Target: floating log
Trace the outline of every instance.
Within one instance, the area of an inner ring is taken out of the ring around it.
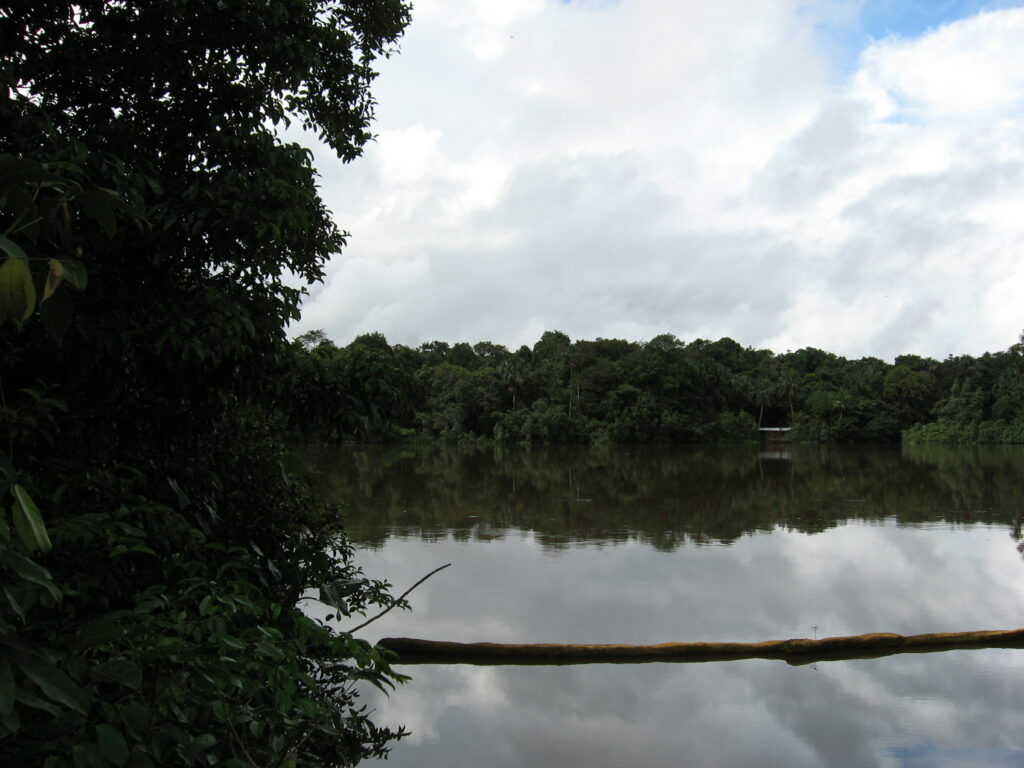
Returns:
[[[751,643],[721,642],[664,643],[651,645],[601,644],[532,644],[464,643],[403,638],[383,638],[377,645],[399,654],[399,663],[547,664],[613,663],[711,661],[752,658],[781,659],[793,664],[804,664],[816,661],[876,657],[897,653],[942,651],[959,649],[1002,647],[1011,648],[1024,647],[1024,628],[1015,630],[917,634],[907,636],[889,633],[877,633],[816,639],[802,638]]]

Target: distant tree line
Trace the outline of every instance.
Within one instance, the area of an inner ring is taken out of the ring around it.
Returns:
[[[891,364],[873,357],[851,360],[812,347],[780,354],[743,346],[731,339],[683,341],[668,333],[645,342],[605,339],[572,341],[564,332],[548,331],[532,346],[513,351],[492,342],[466,343],[428,342],[416,348],[389,344],[381,333],[362,334],[345,347],[336,346],[322,331],[311,331],[293,340],[288,420],[294,436],[307,440],[380,442],[413,439],[445,440],[492,439],[505,442],[586,444],[732,442],[757,439],[758,427],[791,427],[794,440],[844,442],[1024,442],[1024,340],[1001,352],[936,359],[902,354]]]

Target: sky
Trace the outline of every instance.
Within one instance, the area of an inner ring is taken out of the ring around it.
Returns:
[[[574,339],[622,338],[640,342],[670,332],[682,340],[732,338],[742,345],[782,352],[812,346],[851,358],[917,354],[940,358],[1008,349],[1024,328],[1024,13],[1024,3],[919,0],[417,0],[398,55],[380,63],[374,143],[353,164],[341,164],[329,149],[313,148],[323,196],[350,243],[329,265],[324,283],[311,286],[293,335],[319,328],[340,345],[373,330],[409,347],[433,340],[533,345],[545,330],[561,330]]]

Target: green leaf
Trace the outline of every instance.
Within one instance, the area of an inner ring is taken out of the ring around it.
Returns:
[[[16,183],[5,183],[4,179],[0,178],[0,206],[9,209],[14,217],[15,221],[11,228],[16,227],[24,220],[31,221],[38,218],[38,210],[33,196],[24,185]]]
[[[214,701],[211,706],[214,716],[219,720],[226,723],[230,718],[226,705],[221,701]]]
[[[239,318],[242,324],[246,330],[250,338],[254,338],[257,336],[255,327],[251,319],[247,316],[244,315]]]
[[[60,717],[63,713],[60,707],[35,695],[24,689],[18,689],[16,697],[17,701],[27,706],[46,712],[54,717]]]
[[[255,647],[260,651],[263,656],[274,658],[280,657],[280,651],[271,642],[263,640],[255,642]]]
[[[217,737],[210,733],[202,733],[193,739],[192,746],[193,751],[200,752],[207,750],[217,744]]]
[[[23,579],[43,587],[48,591],[55,601],[61,602],[63,595],[49,571],[28,558],[18,553],[9,550],[0,554],[0,563],[10,568]]]
[[[13,710],[5,715],[0,716],[0,725],[7,729],[8,732],[12,734],[18,732],[20,725],[20,721],[17,710]]]
[[[2,153],[0,157],[0,179],[9,183],[15,182],[20,183],[35,183],[58,182],[63,179],[47,170],[38,162],[14,156],[8,153]]]
[[[290,680],[286,679],[282,687],[277,690],[275,694],[275,699],[279,713],[286,713],[291,709],[295,690],[295,684]]]
[[[181,488],[175,479],[171,477],[167,477],[167,482],[178,498],[179,504],[183,509],[189,505],[189,498]]]
[[[30,552],[48,552],[52,547],[43,519],[37,507],[25,489],[20,484],[16,484],[11,488],[15,499],[12,511],[15,527],[20,537]]]
[[[115,209],[120,207],[119,201],[112,195],[101,190],[94,189],[85,191],[75,197],[75,201],[87,216],[97,222],[109,237],[113,237],[116,232],[116,224]]]
[[[78,259],[70,258],[60,259],[63,270],[62,276],[65,282],[69,283],[73,289],[84,291],[87,285],[88,279],[87,273],[85,267]]]
[[[16,478],[16,471],[7,453],[1,450],[0,451],[0,473],[12,480]]]
[[[15,664],[22,669],[26,676],[40,688],[47,697],[85,715],[88,710],[88,701],[86,693],[66,674],[51,663],[32,654],[18,650],[11,650],[10,655]]]
[[[103,682],[114,683],[136,690],[142,686],[142,675],[141,668],[133,662],[126,660],[114,660],[97,666],[90,671],[92,676]]]
[[[348,602],[345,598],[369,583],[364,579],[338,579],[319,587],[319,601],[338,609],[344,615],[349,616]]]
[[[35,306],[36,290],[32,280],[31,273],[25,261],[10,255],[0,268],[0,319],[11,318],[23,323],[31,315]]]
[[[312,718],[316,718],[320,713],[319,709],[316,704],[310,699],[304,697],[298,699],[295,703],[296,707],[309,717]]]
[[[122,721],[130,734],[141,741],[149,727],[149,713],[147,709],[137,702],[127,702],[129,703],[119,705],[118,708]]]
[[[70,327],[73,313],[73,303],[68,289],[62,283],[54,292],[48,301],[41,303],[39,313],[40,321],[49,336],[59,344],[61,344],[66,333]]]
[[[75,768],[108,768],[109,764],[104,757],[99,745],[89,742],[76,744],[72,749],[72,752]]]
[[[24,610],[21,606],[20,603],[12,594],[9,587],[5,586],[3,589],[8,602],[15,614],[21,619],[24,624],[26,616],[25,615]]]
[[[166,723],[159,728],[159,734],[161,738],[165,743],[170,742],[173,746],[170,747],[182,755],[183,748],[187,749],[186,745],[190,744],[190,736],[185,730],[171,723]]]
[[[25,263],[27,262],[27,256],[22,248],[16,243],[12,241],[0,233],[0,247],[9,257],[18,259]]]
[[[321,587],[319,597],[320,601],[328,605],[337,609],[342,615],[349,616],[350,614],[348,607],[347,601],[343,598],[332,593],[329,587]]]
[[[120,730],[108,724],[102,723],[96,726],[97,741],[104,756],[111,762],[118,766],[122,766],[127,762],[129,755],[129,749],[126,741]]]
[[[44,303],[62,283],[64,267],[59,260],[51,258],[48,261],[48,269],[44,286],[43,294],[40,300],[40,304]]]
[[[369,646],[367,642],[350,636],[345,636],[345,642],[346,648],[359,666],[363,667],[367,666],[371,663],[368,651]]]
[[[125,633],[125,629],[116,623],[105,618],[101,618],[87,624],[78,630],[76,640],[73,646],[76,650],[88,650],[121,639]]]
[[[6,656],[0,656],[0,716],[5,716],[10,713],[13,709],[16,691],[16,687],[11,668]]]

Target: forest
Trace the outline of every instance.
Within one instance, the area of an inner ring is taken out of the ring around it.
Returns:
[[[829,442],[1024,442],[1024,338],[1001,352],[950,357],[941,361],[909,354],[897,357],[892,364],[872,357],[851,360],[812,347],[780,354],[744,346],[731,339],[683,341],[667,333],[642,343],[617,339],[574,340],[560,331],[546,331],[535,344],[512,351],[498,344],[429,342],[415,348],[390,344],[380,332],[360,335],[346,346],[338,346],[320,330],[299,335],[291,344],[291,396],[286,406],[291,433],[300,440],[381,442],[415,439],[454,441],[490,438],[501,442],[595,444],[735,442],[757,440],[760,427],[789,427],[792,440]]]

